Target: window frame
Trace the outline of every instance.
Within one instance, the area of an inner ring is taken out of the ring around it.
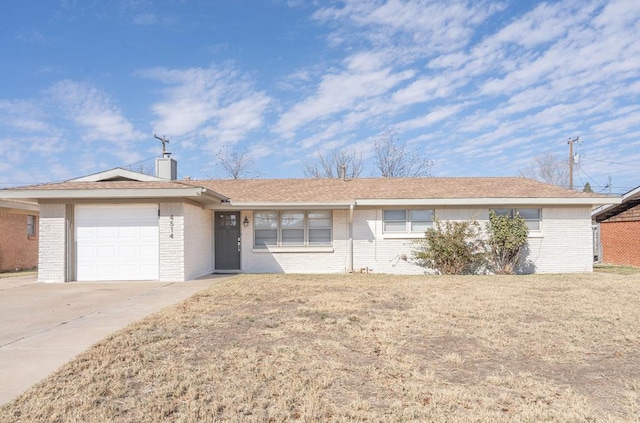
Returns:
[[[409,208],[407,209],[391,208],[391,209],[382,209],[382,233],[387,236],[402,235],[417,235],[415,234],[423,235],[427,229],[433,226],[434,219],[436,218],[436,209]],[[398,224],[404,220],[396,219],[385,219],[385,212],[398,212],[400,211],[404,212],[405,217],[404,222],[404,230],[387,230],[387,223]],[[414,220],[413,216],[414,212],[430,212],[431,220]],[[425,229],[417,230],[413,230],[414,223],[428,223]]]
[[[37,223],[37,219],[35,215],[27,215],[27,227],[26,229],[27,233],[27,237],[35,237],[37,233],[37,228],[36,230]]]
[[[489,209],[494,211],[498,216],[508,216],[512,218],[517,214],[523,217],[524,220],[529,232],[532,233],[541,233],[543,224],[542,208],[532,207],[511,208],[507,208],[502,207],[498,208]],[[528,219],[519,212],[522,210],[536,210],[538,218],[536,219]],[[532,228],[530,223],[537,223],[537,228]]]
[[[253,249],[257,251],[265,251],[282,248],[295,250],[296,248],[309,249],[316,247],[320,248],[333,246],[333,210],[256,210],[253,214]],[[263,230],[269,230],[273,231],[275,229],[262,229],[256,222],[256,216],[262,213],[265,214],[275,214],[276,230],[275,243],[256,245],[256,231]],[[301,242],[290,242],[285,240],[285,233],[288,231],[303,231],[303,236]],[[296,225],[290,226],[284,223],[283,217],[297,214],[302,214],[302,225]],[[325,242],[314,240],[314,236],[311,235],[312,231],[328,231],[329,237],[329,241]],[[328,220],[328,225],[324,226],[315,226],[309,221],[321,221]],[[327,217],[309,217],[314,214],[323,214]]]

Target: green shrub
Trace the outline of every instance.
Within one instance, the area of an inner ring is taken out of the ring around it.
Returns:
[[[485,260],[484,247],[479,237],[479,231],[480,225],[475,221],[444,221],[434,220],[434,226],[425,232],[425,238],[417,241],[414,251],[414,257],[419,265],[435,270],[441,274],[455,274],[476,273],[483,265]]]
[[[489,221],[486,226],[487,239],[486,243],[488,259],[492,266],[492,270],[498,274],[514,274],[523,256],[522,252],[526,248],[528,240],[528,230],[524,218],[517,213],[514,217],[504,216],[498,216],[494,210],[489,210]]]

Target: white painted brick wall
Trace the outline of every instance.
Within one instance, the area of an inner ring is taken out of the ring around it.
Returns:
[[[213,272],[213,214],[211,210],[205,210],[198,206],[190,204],[184,204],[185,242],[185,277],[187,281]]]
[[[66,204],[40,204],[39,233],[39,245],[38,254],[39,258],[38,267],[38,282],[65,282],[66,272],[66,250],[65,245],[66,233],[65,212]]]
[[[241,267],[243,272],[250,273],[338,273],[346,271],[347,263],[348,233],[348,210],[333,210],[333,252],[273,252],[253,251],[253,214],[250,210],[241,213],[241,222],[247,216],[251,223],[248,228],[242,227],[242,238]]]
[[[159,234],[159,259],[160,263],[159,278],[162,281],[185,281],[185,275],[184,209],[182,203],[160,203]]]
[[[525,272],[548,273],[588,272],[592,270],[592,245],[590,211],[588,207],[567,207],[563,208],[542,208],[542,232],[529,237],[530,252],[528,256],[529,266]],[[354,214],[354,272],[367,269],[376,273],[405,274],[423,274],[426,270],[415,263],[413,256],[415,245],[415,238],[400,239],[385,237],[382,232],[382,209],[355,209]],[[252,252],[252,227],[243,230],[242,270],[249,273],[283,272],[290,273],[320,273],[345,272],[347,263],[348,211],[334,211],[334,253],[274,253]],[[460,208],[436,209],[436,216],[442,220],[477,220],[483,230],[488,220],[488,207],[476,208]],[[242,212],[242,220],[246,214],[252,222],[252,212]]]
[[[530,238],[529,243],[530,252],[528,259],[534,264],[536,273],[556,273],[589,272],[593,271],[593,242],[591,224],[590,207],[578,208],[543,208],[542,213],[542,238]]]

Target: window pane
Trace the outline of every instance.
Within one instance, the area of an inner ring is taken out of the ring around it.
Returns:
[[[261,229],[255,229],[255,238],[254,243],[255,247],[262,248],[266,247],[268,245],[277,245],[277,229],[267,229],[269,230]]]
[[[384,210],[383,214],[383,219],[386,221],[406,221],[406,210]]]
[[[430,222],[412,222],[411,225],[411,231],[414,232],[425,232],[428,228],[432,227],[432,223]]]
[[[432,221],[433,219],[433,210],[412,210],[410,211],[411,221],[414,222],[423,222]]]
[[[383,230],[386,232],[406,232],[407,228],[406,227],[406,222],[386,222],[385,220]]]
[[[281,215],[281,222],[282,228],[304,228],[304,212],[283,212]]]
[[[504,209],[493,209],[497,216],[505,216],[512,217],[512,209],[506,209],[502,208]]]
[[[282,229],[282,245],[304,245],[304,229]]]
[[[540,230],[540,221],[538,220],[526,220],[525,223],[526,225],[530,231],[533,230],[535,231]]]
[[[521,216],[526,220],[539,220],[540,218],[540,209],[535,208],[537,209],[519,209],[518,211],[520,215]]]
[[[331,244],[331,229],[309,229],[309,245],[316,245],[323,244],[321,245]]]
[[[332,215],[332,211],[330,210],[322,210],[320,211],[310,211],[309,210],[308,215],[310,219],[331,219]]]
[[[254,227],[257,229],[277,229],[278,225],[277,219],[278,215],[277,212],[256,212],[254,215]]]

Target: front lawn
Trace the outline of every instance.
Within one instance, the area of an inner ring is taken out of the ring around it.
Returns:
[[[61,421],[184,422],[217,421],[265,422],[300,421],[484,422],[519,421],[639,421],[640,412],[640,275],[592,274],[573,275],[428,277],[402,277],[379,275],[243,275],[227,279],[184,302],[138,322],[100,342],[10,404],[0,408],[0,421]]]

